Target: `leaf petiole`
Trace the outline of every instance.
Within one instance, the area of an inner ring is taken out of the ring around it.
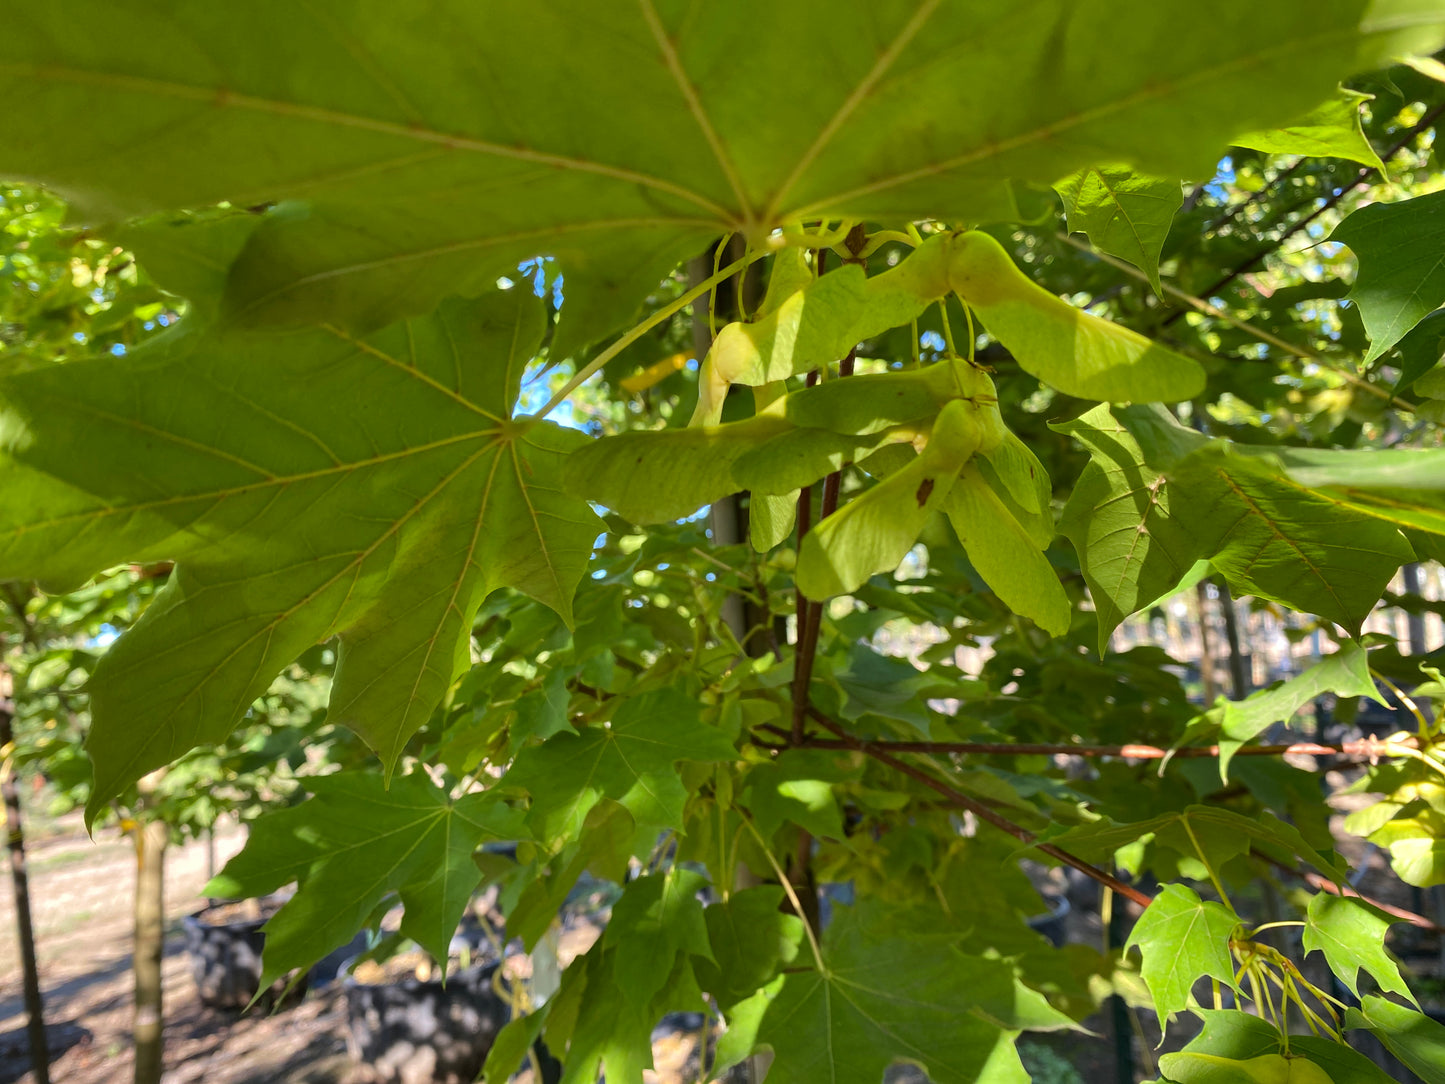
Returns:
[[[744,812],[740,820],[753,836],[774,872],[796,914],[800,918],[815,961],[818,973],[825,977],[829,976],[829,972],[824,962],[817,937],[806,917],[808,913],[804,908],[789,879],[772,853],[767,843],[749,817]]]
[[[543,419],[565,401],[567,397],[630,345],[654,327],[668,319],[727,278],[769,254],[767,250],[751,252],[722,268],[700,284],[661,308],[628,331],[581,369],[536,412],[530,418]]]

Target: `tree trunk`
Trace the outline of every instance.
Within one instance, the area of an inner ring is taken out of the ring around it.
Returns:
[[[1200,644],[1199,663],[1203,704],[1211,707],[1217,695],[1217,688],[1215,680],[1215,665],[1209,617],[1208,598],[1208,589],[1205,581],[1200,581],[1196,586],[1196,602],[1198,617]]]
[[[31,1063],[37,1084],[49,1084],[48,1051],[45,1031],[42,996],[39,983],[36,947],[28,891],[28,881],[22,819],[17,782],[12,765],[0,778],[0,791],[3,795],[10,868],[16,912],[17,932],[22,963],[24,1001],[26,1009]],[[12,713],[8,703],[0,703],[0,747],[9,747],[13,742]]]
[[[1407,638],[1410,655],[1422,655],[1427,653],[1425,623],[1423,613],[1407,611]],[[1413,563],[1402,566],[1401,571],[1403,591],[1407,594],[1422,596],[1422,586],[1419,563]]]
[[[1136,1078],[1133,1042],[1133,1029],[1129,1016],[1129,1009],[1121,995],[1113,994],[1107,1000],[1114,1053],[1115,1078],[1116,1084],[1133,1084]],[[1128,934],[1128,923],[1122,899],[1115,897],[1109,900],[1108,916],[1103,916],[1105,927],[1105,942],[1108,949],[1120,948],[1126,941]],[[1105,897],[1101,894],[1101,904]]]
[[[1252,683],[1245,671],[1237,613],[1234,601],[1228,587],[1221,580],[1218,584],[1220,607],[1224,620],[1228,649],[1228,662],[1231,679],[1231,690],[1233,699],[1240,700],[1249,694]]]
[[[740,494],[731,494],[710,506],[709,516],[714,546],[736,545],[747,539],[747,529]],[[754,656],[766,653],[765,637],[750,638],[749,603],[741,594],[731,594],[723,600],[720,616],[744,650]],[[694,349],[699,365],[705,359],[712,342],[705,300],[699,299],[695,304],[692,331]],[[743,1064],[750,1084],[761,1084],[771,1064],[772,1055],[769,1051],[752,1054]],[[712,262],[710,253],[693,259],[688,266],[690,285],[695,287],[711,275]],[[734,890],[741,890],[762,884],[761,878],[739,863],[735,877]],[[698,1056],[705,1061],[707,1048],[705,1036]]]
[[[159,1084],[162,1070],[163,1028],[161,973],[164,933],[164,857],[169,841],[169,828],[163,821],[145,821],[136,830],[134,836],[137,854],[134,949],[135,1004],[134,1008],[135,1084]]]

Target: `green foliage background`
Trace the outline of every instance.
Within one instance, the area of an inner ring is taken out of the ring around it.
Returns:
[[[268,978],[321,957],[401,900],[405,933],[439,957],[476,888],[496,883],[510,932],[535,946],[583,873],[623,883],[604,938],[497,1045],[487,1076],[500,1080],[539,1029],[573,1080],[639,1081],[662,1013],[703,1008],[727,1021],[713,1072],[771,1049],[770,1078],[874,1081],[897,1059],[918,1063],[937,1081],[1025,1081],[1019,1033],[1076,1028],[1109,997],[1205,1021],[1198,1038],[1158,1062],[1164,1080],[1386,1080],[1344,1041],[1362,1029],[1435,1082],[1445,1043],[1386,950],[1387,916],[1319,888],[1347,878],[1315,777],[1255,744],[1321,695],[1379,697],[1383,679],[1413,687],[1417,727],[1368,746],[1355,788],[1386,796],[1350,820],[1413,886],[1445,883],[1439,672],[1360,632],[1402,566],[1445,554],[1439,181],[1430,144],[1445,95],[1428,55],[1445,43],[1445,7],[1429,1],[1224,3],[1094,2],[489,3],[255,2],[238,13],[194,0],[64,1],[0,9],[0,163],[6,309],[0,315],[0,575],[10,581],[34,734],[88,712],[88,816],[134,803],[136,781],[165,766],[177,823],[208,823],[226,799],[312,797],[263,818],[211,891],[241,896],[300,886],[268,928]],[[1109,650],[1117,626],[1206,577],[1281,610],[1332,648],[1284,686],[1197,706],[1162,649]],[[1128,943],[1054,950],[1027,923],[1047,907],[1019,861],[1067,864],[1140,912]],[[1288,891],[1290,942],[1262,935],[1253,901],[1262,882],[1299,874]],[[857,900],[821,922],[818,885],[846,882]],[[49,768],[80,761],[75,741],[30,740]],[[1332,994],[1298,969],[1317,950],[1343,986]],[[85,647],[101,621],[128,629],[104,656]],[[959,649],[984,650],[982,670],[965,672]],[[478,849],[515,841],[515,860]]]

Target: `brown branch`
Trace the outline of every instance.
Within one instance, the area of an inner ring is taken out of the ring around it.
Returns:
[[[1277,251],[1289,240],[1301,232],[1313,221],[1340,203],[1346,195],[1365,183],[1376,170],[1369,166],[1360,168],[1353,181],[1340,188],[1311,213],[1294,224],[1269,246],[1237,265],[1209,287],[1199,292],[1199,296],[1206,298],[1217,294],[1241,275],[1255,267],[1271,253]],[[1387,162],[1411,143],[1445,111],[1445,104],[1441,104],[1428,111],[1394,144],[1379,157]],[[1161,326],[1167,326],[1183,316],[1185,310],[1180,310],[1164,320]]]
[[[1180,748],[1173,750],[1142,744],[1107,745],[1088,745],[1029,743],[983,743],[912,741],[836,740],[809,738],[805,741],[809,747],[829,749],[854,749],[865,745],[896,753],[954,754],[969,755],[1067,755],[1087,757],[1116,757],[1145,760],[1156,759],[1217,757],[1221,754],[1219,745]],[[1368,737],[1360,740],[1328,744],[1305,742],[1286,744],[1242,746],[1232,756],[1279,756],[1289,754],[1318,755],[1342,755],[1363,759],[1373,759],[1391,754],[1391,746],[1412,746],[1413,740],[1391,743]]]
[[[1342,886],[1319,874],[1311,871],[1300,871],[1274,857],[1255,851],[1250,851],[1254,856],[1260,858],[1284,872],[1300,877],[1316,890],[1342,897],[1355,898],[1418,928],[1434,932],[1445,933],[1445,928],[1422,915],[1363,894],[1350,887]]]
[[[1152,901],[1151,897],[1108,873],[1050,843],[1040,843],[1034,833],[1014,823],[976,799],[935,778],[926,772],[894,757],[875,745],[852,738],[843,728],[811,706],[808,711],[809,717],[840,737],[844,743],[934,790],[949,799],[950,803],[966,810],[1024,843],[1079,871],[1142,907],[1147,908]]]
[[[1445,928],[1422,915],[1365,895],[1352,889],[1348,891],[1343,887],[1317,873],[1307,871],[1302,874],[1304,880],[1316,889],[1336,896],[1356,898],[1376,908],[1418,928],[1444,934]]]

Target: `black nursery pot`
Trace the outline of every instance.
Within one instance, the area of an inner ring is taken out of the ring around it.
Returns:
[[[182,928],[193,975],[201,1003],[214,1008],[243,1009],[251,1002],[259,989],[264,935],[260,932],[266,917],[227,922],[213,920],[217,908],[209,907],[183,917]],[[285,990],[285,982],[281,979],[262,998],[263,1003],[274,1004]],[[293,989],[292,996],[299,997],[305,992],[306,980],[304,975]]]
[[[491,987],[498,964],[451,971],[444,986],[439,979],[424,981],[414,978],[374,985],[346,979],[348,1048],[353,1058],[368,1067],[375,1079],[383,1084],[468,1084],[478,1076],[495,1037],[510,1018],[509,1006]]]

